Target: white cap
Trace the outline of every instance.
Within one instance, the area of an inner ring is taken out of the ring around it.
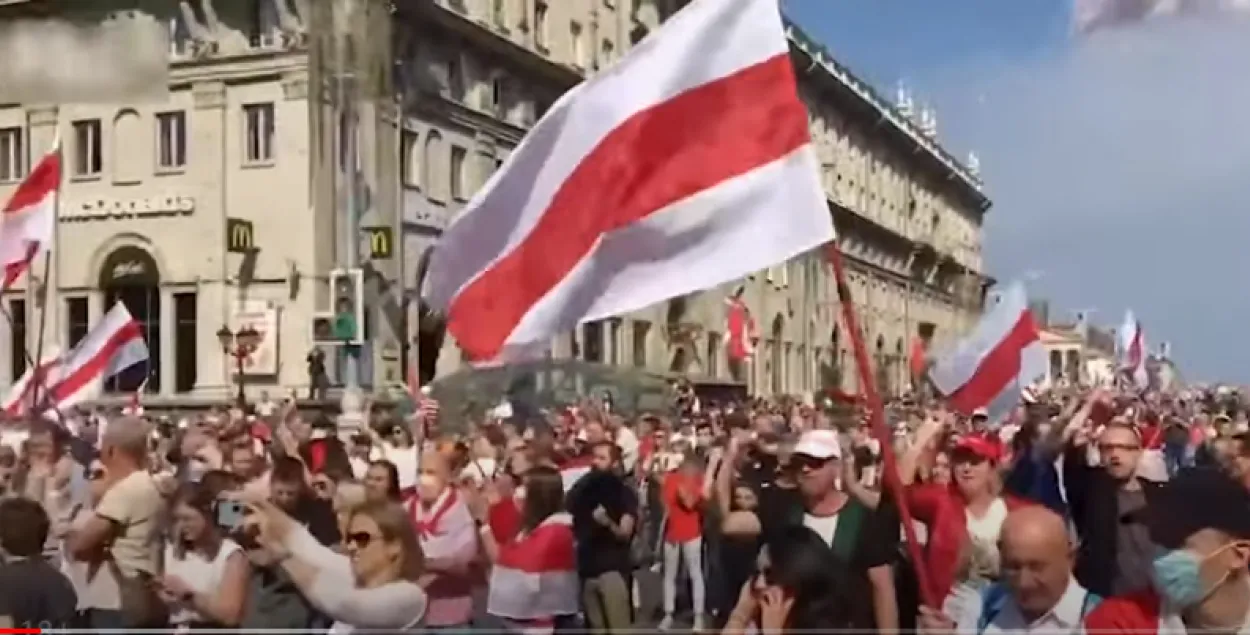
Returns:
[[[981,407],[973,410],[971,414],[972,418],[980,417],[989,419],[989,413],[987,408]]]
[[[802,434],[793,450],[793,454],[807,456],[824,460],[841,458],[841,447],[837,432],[830,430],[810,430]]]

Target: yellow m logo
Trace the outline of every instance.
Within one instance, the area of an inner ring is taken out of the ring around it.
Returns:
[[[369,228],[370,257],[376,259],[388,259],[392,257],[393,249],[393,233],[391,228],[385,227]]]
[[[241,219],[227,219],[227,251],[235,253],[245,253],[250,251],[255,247],[253,225],[250,221],[246,221]]]

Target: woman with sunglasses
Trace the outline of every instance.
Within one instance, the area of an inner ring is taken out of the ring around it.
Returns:
[[[571,516],[564,511],[565,494],[563,480],[558,470],[548,466],[534,466],[523,475],[526,496],[522,502],[522,520],[519,533],[510,541],[500,544],[487,524],[488,510],[484,498],[478,496],[472,508],[478,524],[483,550],[493,565],[490,576],[487,612],[502,622],[506,630],[531,635],[557,632],[563,629],[580,608],[580,586],[576,569],[575,543]]]
[[[367,502],[351,512],[344,537],[342,554],[317,542],[307,530],[276,506],[263,498],[250,501],[250,513],[246,526],[257,535],[257,542],[273,556],[306,598],[320,611],[336,621],[329,632],[340,634],[360,630],[412,631],[418,629],[427,608],[427,595],[418,582],[424,570],[424,560],[414,528],[405,509],[395,502]]]
[[[179,632],[239,627],[243,617],[251,572],[247,558],[241,547],[225,535],[234,527],[222,527],[221,505],[238,504],[233,501],[219,501],[220,489],[230,484],[229,475],[223,472],[209,472],[201,483],[187,483],[175,494],[172,507],[173,534],[165,550],[165,575],[156,582],[159,593],[169,606],[171,626]],[[218,473],[223,477],[209,479]]]
[[[873,601],[867,586],[855,583],[851,570],[831,551],[819,535],[804,526],[792,525],[769,535],[756,560],[756,574],[742,586],[737,603],[730,614],[721,635],[743,635],[751,631],[770,635],[788,632],[870,632],[874,631]]]

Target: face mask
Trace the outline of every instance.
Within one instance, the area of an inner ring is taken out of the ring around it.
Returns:
[[[1205,589],[1200,574],[1201,563],[1233,545],[1228,545],[1204,557],[1199,556],[1187,550],[1182,549],[1169,551],[1156,558],[1152,564],[1154,585],[1159,592],[1171,603],[1180,608],[1190,608],[1202,602],[1217,588],[1224,582],[1231,573],[1227,573],[1211,587]]]

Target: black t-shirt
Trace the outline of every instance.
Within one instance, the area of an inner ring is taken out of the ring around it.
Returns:
[[[567,507],[573,519],[573,527],[577,543],[577,559],[580,576],[593,577],[609,572],[629,573],[632,569],[631,546],[633,540],[620,538],[593,519],[593,511],[602,505],[614,522],[618,522],[626,515],[633,516],[637,528],[639,504],[637,494],[616,474],[594,472],[581,478],[567,496]]]
[[[77,597],[74,589],[68,578],[42,559],[23,559],[0,566],[0,616],[8,616],[16,628],[66,629],[73,626],[76,613]]]
[[[796,486],[783,487],[770,480],[755,484],[759,493],[758,514],[761,524],[762,534],[765,539],[793,523],[800,522],[803,514],[803,500],[800,492]]]

